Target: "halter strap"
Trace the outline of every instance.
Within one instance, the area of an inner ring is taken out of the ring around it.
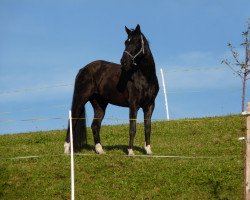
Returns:
[[[142,46],[138,53],[137,52],[134,56],[127,51],[124,51],[125,53],[129,55],[132,59],[133,63],[133,65],[137,65],[135,62],[135,58],[140,55],[141,51],[143,54],[145,53],[144,44],[143,36],[141,34],[141,46]]]

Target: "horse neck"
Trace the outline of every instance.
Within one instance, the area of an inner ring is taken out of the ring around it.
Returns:
[[[139,64],[139,68],[143,74],[145,76],[149,79],[155,78],[156,76],[156,74],[155,63],[151,52],[150,49],[148,49],[145,54],[145,55]]]

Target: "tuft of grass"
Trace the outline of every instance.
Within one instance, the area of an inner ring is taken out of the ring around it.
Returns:
[[[88,129],[89,148],[85,149],[79,154],[75,155],[75,173],[76,199],[100,199],[104,200],[115,199],[183,199],[241,199],[243,195],[244,170],[243,166],[242,143],[237,140],[241,135],[241,116],[228,116],[208,118],[153,122],[152,127],[151,145],[154,155],[187,156],[195,158],[166,158],[142,157],[130,157],[126,156],[128,140],[128,125],[103,126],[101,132],[102,143],[107,155],[95,155],[92,134]],[[0,163],[0,199],[70,199],[70,157],[62,153],[66,130],[56,130],[54,131],[18,134],[0,136],[0,148],[1,152]],[[135,154],[144,156],[144,131],[143,124],[138,124],[135,142]],[[20,156],[41,156],[27,159],[12,159]]]

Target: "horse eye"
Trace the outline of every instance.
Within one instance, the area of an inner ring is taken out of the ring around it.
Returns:
[[[129,45],[127,44],[132,40],[130,38],[125,41],[125,45]]]

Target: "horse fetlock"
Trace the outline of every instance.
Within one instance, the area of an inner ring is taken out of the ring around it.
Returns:
[[[133,151],[133,149],[128,149],[128,155],[131,156],[135,155]]]
[[[95,146],[95,150],[97,154],[105,154],[105,151],[103,149],[101,144],[99,143],[98,142]]]
[[[65,142],[64,145],[64,152],[65,154],[69,154],[70,152],[70,143]]]
[[[144,150],[145,148],[146,154],[151,155],[153,153],[151,149],[151,146],[149,145],[145,145]]]

